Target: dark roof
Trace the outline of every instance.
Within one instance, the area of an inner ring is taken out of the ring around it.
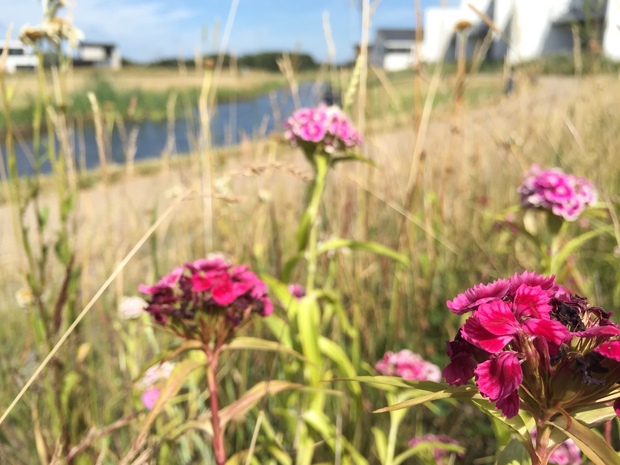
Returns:
[[[112,43],[108,43],[90,42],[80,42],[78,47],[100,47],[108,49],[112,49],[116,47],[116,44]]]
[[[377,36],[382,36],[386,40],[406,41],[410,40],[411,41],[415,40],[415,29],[379,29],[375,32]]]

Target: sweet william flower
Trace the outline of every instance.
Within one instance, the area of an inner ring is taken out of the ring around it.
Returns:
[[[521,204],[526,208],[537,208],[549,211],[553,214],[561,217],[568,221],[575,221],[588,205],[595,203],[597,199],[596,190],[590,182],[583,178],[564,173],[561,169],[557,168],[543,170],[538,165],[534,165],[526,175],[518,191],[521,197]]]
[[[200,259],[175,268],[154,285],[141,285],[138,289],[149,297],[145,309],[157,323],[167,326],[184,338],[201,340],[206,343],[214,338],[221,344],[230,337],[237,326],[255,314],[267,317],[273,310],[273,305],[268,295],[266,285],[252,272],[246,266],[234,266],[219,256],[213,256],[204,259]]]
[[[284,123],[285,137],[293,147],[300,146],[311,162],[314,155],[319,152],[330,154],[340,151],[346,151],[362,144],[362,139],[346,115],[336,106],[327,106],[322,104],[314,108],[303,108],[293,113]]]
[[[463,385],[473,378],[482,395],[493,401],[505,417],[515,416],[521,407],[536,415],[545,415],[548,411],[568,414],[597,405],[603,399],[614,399],[614,409],[620,414],[620,393],[617,382],[620,365],[620,328],[610,320],[611,314],[599,307],[590,305],[585,298],[571,294],[569,290],[557,284],[553,276],[548,277],[525,271],[505,281],[478,285],[451,301],[454,313],[472,312],[453,341],[448,342],[448,354],[451,362],[443,369],[443,376],[450,385]]]
[[[441,378],[441,373],[439,367],[425,360],[419,355],[407,349],[404,349],[398,352],[387,352],[382,359],[376,363],[375,368],[381,375],[392,376],[398,376],[406,380],[427,381],[439,382]]]

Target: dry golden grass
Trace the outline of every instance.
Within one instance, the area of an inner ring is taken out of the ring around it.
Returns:
[[[618,97],[613,91],[616,78],[602,77],[583,79],[543,77],[536,84],[524,79],[517,94],[495,99],[484,105],[464,109],[457,131],[448,108],[431,116],[418,175],[417,198],[411,215],[418,215],[427,234],[440,235],[457,253],[464,236],[475,242],[482,209],[497,211],[516,202],[515,190],[523,173],[533,162],[570,167],[594,180],[605,194],[613,184],[613,172],[602,168],[613,163],[618,135],[596,125],[607,113],[612,112]],[[133,245],[150,223],[153,209],[163,210],[180,188],[192,188],[195,193],[160,234],[164,262],[171,264],[205,253],[213,225],[216,233],[215,247],[234,256],[246,256],[267,253],[271,214],[275,213],[285,236],[291,237],[304,190],[303,173],[311,170],[297,152],[264,142],[240,147],[239,153],[215,168],[214,220],[205,204],[211,193],[208,181],[200,177],[200,159],[196,154],[181,162],[173,162],[170,170],[148,175],[123,178],[112,186],[99,184],[83,192],[78,219],[86,269],[84,295],[112,268],[115,261]],[[415,137],[413,119],[410,115],[402,129],[386,129],[393,120],[383,119],[383,124],[370,127],[366,139],[368,153],[377,164],[376,168],[348,165],[337,170],[329,182],[327,211],[331,230],[363,235],[356,227],[358,193],[367,191],[372,198],[369,229],[392,243],[398,231],[381,231],[381,220],[393,225],[403,218],[402,207],[407,186]],[[2,274],[2,286],[10,297],[21,284],[23,265],[10,222],[1,222],[0,227],[0,259],[3,270],[15,270]],[[424,193],[432,192],[439,197],[439,207],[444,224],[440,233],[424,217],[430,207]],[[51,218],[57,218],[56,202],[50,197]],[[0,216],[10,218],[9,205],[1,205]],[[144,269],[148,264],[137,264],[132,265]]]

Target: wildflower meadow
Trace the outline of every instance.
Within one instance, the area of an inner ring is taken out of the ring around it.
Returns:
[[[108,465],[169,464],[343,464],[462,464],[533,465],[620,464],[620,329],[615,311],[620,307],[619,87],[617,74],[567,77],[537,76],[533,64],[514,70],[515,91],[504,95],[502,72],[485,75],[461,57],[457,76],[445,63],[427,63],[393,76],[369,65],[367,37],[370,3],[361,1],[363,40],[356,61],[346,68],[327,63],[312,77],[339,95],[338,104],[294,105],[273,131],[223,151],[214,149],[210,132],[222,63],[199,69],[201,85],[197,102],[179,94],[196,129],[191,153],[141,162],[134,159],[122,109],[89,93],[90,117],[85,121],[72,115],[69,88],[75,70],[64,49],[83,34],[63,13],[63,0],[44,2],[42,23],[20,31],[38,55],[37,91],[28,130],[32,135],[31,174],[19,173],[17,150],[24,132],[12,117],[19,86],[12,85],[0,58],[0,91],[6,127],[2,135],[1,331],[0,358],[0,464]],[[97,136],[100,164],[92,171],[79,170],[71,137],[83,124],[92,125]],[[113,165],[104,155],[115,128],[125,132],[126,161]],[[300,77],[289,54],[278,62],[292,100],[298,95]],[[176,110],[176,92],[167,109]]]

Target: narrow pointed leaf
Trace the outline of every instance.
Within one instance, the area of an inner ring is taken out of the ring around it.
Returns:
[[[617,452],[612,449],[601,435],[594,430],[587,427],[574,418],[569,423],[564,416],[560,416],[549,423],[555,426],[564,432],[569,438],[573,440],[582,452],[594,463],[598,465],[620,465],[620,457]]]
[[[459,386],[432,393],[420,395],[419,397],[394,404],[374,411],[373,413],[382,413],[416,406],[424,403],[442,399],[452,398],[461,399],[469,399],[480,396],[477,388],[473,386]]]
[[[266,340],[260,338],[248,337],[236,337],[223,348],[226,350],[252,350],[265,351],[280,352],[284,354],[290,355],[301,360],[307,360],[303,355],[279,342]]]
[[[244,415],[256,406],[261,399],[267,395],[275,394],[288,389],[298,389],[303,388],[303,385],[280,380],[273,380],[266,382],[264,381],[257,384],[247,391],[243,396],[227,406],[220,411],[220,421],[223,426],[233,419]]]
[[[407,267],[410,267],[410,262],[406,256],[397,252],[390,248],[375,242],[367,241],[357,241],[345,239],[332,239],[322,244],[318,249],[318,253],[321,254],[331,251],[346,248],[353,250],[361,250],[392,259]]]
[[[341,374],[347,377],[353,378],[356,374],[355,368],[341,346],[335,342],[322,336],[319,339],[319,348],[321,352],[336,364],[336,367]],[[349,382],[349,386],[354,394],[358,395],[362,392],[359,383]]]

